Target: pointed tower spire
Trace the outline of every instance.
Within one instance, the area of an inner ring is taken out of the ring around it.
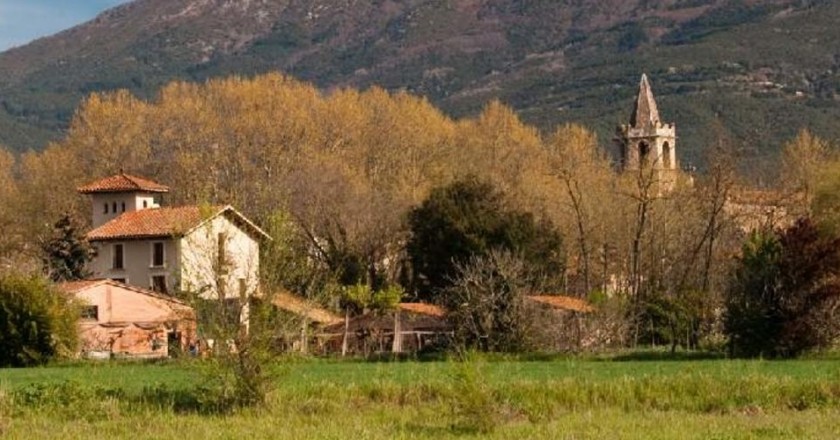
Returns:
[[[635,128],[654,127],[660,123],[660,118],[659,113],[647,75],[643,73],[641,79],[635,106],[631,116],[630,125]]]

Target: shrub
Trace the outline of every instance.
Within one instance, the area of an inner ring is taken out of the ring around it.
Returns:
[[[474,349],[482,351],[511,352],[526,351],[534,346],[533,311],[526,307],[525,296],[531,286],[526,281],[524,263],[507,252],[492,251],[486,256],[472,257],[467,264],[458,266],[452,285],[441,298],[448,312],[447,318],[454,326],[456,349]]]
[[[0,277],[0,356],[0,366],[22,367],[41,364],[55,357],[74,353],[78,342],[76,324],[78,316],[78,309],[70,298],[60,293],[47,281],[41,277],[10,274]]]

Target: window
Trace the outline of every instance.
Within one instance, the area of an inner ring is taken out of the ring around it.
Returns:
[[[165,264],[165,253],[164,242],[152,242],[152,267],[163,267]]]
[[[114,202],[112,204],[112,212],[115,213],[117,212],[117,204],[118,203]]]
[[[147,208],[148,207],[148,203],[147,200],[143,200],[143,208]]]
[[[124,244],[114,244],[112,250],[112,269],[124,269]]]
[[[108,214],[108,203],[105,203],[104,205],[104,209],[103,213],[106,214]]]
[[[125,212],[126,208],[126,206],[125,202],[122,202],[121,205],[121,212]]]
[[[152,283],[151,288],[154,291],[162,293],[168,293],[166,282],[166,276],[161,275],[159,276],[152,276],[151,279]]]
[[[641,142],[639,145],[640,164],[646,164],[649,158],[648,157],[650,153],[650,145],[646,142]]]
[[[220,275],[226,273],[227,263],[226,248],[226,244],[227,238],[225,233],[219,233],[217,238],[218,240],[218,253],[217,257],[218,271]]]
[[[239,291],[240,299],[243,299],[248,297],[247,283],[245,278],[239,278],[238,283],[239,281]]]
[[[124,284],[127,284],[127,279],[125,278],[112,278],[113,281]]]
[[[98,320],[98,306],[86,306],[81,308],[81,319],[90,320]]]

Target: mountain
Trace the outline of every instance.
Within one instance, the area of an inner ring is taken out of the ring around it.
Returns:
[[[249,75],[279,70],[324,88],[379,86],[422,94],[454,116],[475,114],[490,99],[497,98],[514,107],[524,119],[547,130],[564,121],[578,121],[596,129],[607,145],[617,123],[627,120],[641,72],[650,75],[664,120],[677,123],[683,162],[701,160],[703,147],[724,134],[744,144],[753,157],[768,156],[804,126],[829,139],[840,138],[840,8],[840,2],[828,0],[230,0],[137,0],[107,11],[88,23],[0,54],[0,141],[16,149],[42,148],[48,140],[59,138],[79,101],[90,92],[126,88],[143,97],[153,97],[159,86],[175,79],[202,81],[220,75]]]

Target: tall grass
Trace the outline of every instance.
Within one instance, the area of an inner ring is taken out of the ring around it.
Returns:
[[[642,372],[637,365],[600,375],[583,373],[546,377],[545,372],[533,373],[537,367],[560,368],[556,365],[522,363],[500,364],[480,361],[410,364],[358,364],[338,365],[330,363],[301,363],[272,388],[266,406],[258,409],[240,409],[225,403],[223,396],[214,395],[198,383],[184,383],[180,377],[174,386],[147,380],[172,367],[147,366],[146,387],[123,381],[108,382],[71,374],[70,379],[10,384],[0,379],[0,433],[24,419],[60,425],[76,422],[96,426],[123,418],[147,418],[177,425],[210,415],[236,420],[293,419],[302,426],[313,423],[355,424],[354,414],[365,414],[383,426],[397,425],[400,430],[427,432],[421,436],[435,437],[434,432],[422,431],[432,425],[449,435],[498,435],[513,426],[554,424],[571,416],[603,411],[612,414],[635,414],[642,419],[653,414],[672,414],[676,417],[740,417],[746,414],[793,414],[840,410],[840,368],[830,372],[831,365],[788,364],[748,364],[717,361],[708,365],[687,364],[687,368],[656,374],[654,367]],[[625,362],[611,364],[600,361],[575,361],[559,370],[565,372],[623,366]],[[344,372],[333,378],[319,369]],[[144,370],[137,365],[125,367],[136,374]],[[528,373],[514,374],[518,366]]]

